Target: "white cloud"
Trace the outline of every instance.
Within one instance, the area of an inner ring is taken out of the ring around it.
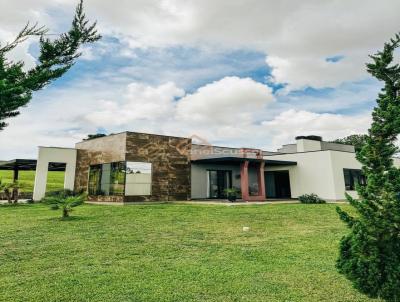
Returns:
[[[57,31],[57,24],[59,20],[54,19],[46,13],[46,9],[49,9],[57,7],[57,1],[41,0],[24,0],[14,1],[0,0],[0,5],[1,9],[0,14],[0,45],[3,45],[14,40],[16,36],[28,22],[32,25],[37,22],[40,26],[45,26],[53,30]],[[36,37],[32,37],[7,54],[7,58],[14,61],[21,61],[25,62],[24,70],[30,69],[36,65],[36,61],[30,52],[30,47],[39,41]]]
[[[319,87],[334,87],[346,81],[354,81],[366,77],[364,64],[368,54],[381,48],[384,41],[398,31],[398,12],[400,8],[400,2],[396,0],[389,0],[382,4],[373,0],[331,1],[310,0],[306,1],[266,1],[256,0],[246,1],[214,0],[194,1],[179,0],[157,1],[127,1],[118,6],[106,1],[88,0],[87,5],[88,9],[99,18],[105,32],[117,35],[132,47],[162,47],[174,45],[184,45],[219,49],[236,48],[247,48],[259,50],[269,55],[267,61],[273,68],[273,81],[287,83],[291,89],[299,89],[306,86]],[[325,58],[343,54],[344,59],[335,63],[326,62]]]
[[[34,57],[29,53],[29,47],[33,44],[35,40],[34,39],[23,42],[18,47],[7,53],[6,58],[11,61],[18,62],[16,61],[21,61],[25,63],[24,68],[24,69],[28,70],[36,65],[36,61]],[[8,43],[12,42],[15,38],[15,36],[10,32],[0,29],[0,47],[5,45]]]
[[[266,108],[266,105],[274,100],[271,89],[267,86],[257,82],[249,78],[226,77],[218,81],[211,83],[199,88],[195,93],[187,95],[178,102],[177,109],[177,119],[187,122],[194,123],[202,123],[224,125],[228,125],[236,123],[243,124],[248,124],[253,121],[255,113]]]
[[[86,0],[85,5],[88,16],[92,19],[98,19],[98,26],[103,34],[119,38],[128,48],[119,55],[132,55],[135,47],[146,48],[153,47],[182,46],[218,49],[246,48],[265,52],[268,56],[267,61],[273,68],[272,79],[277,82],[289,84],[289,89],[299,89],[306,86],[319,87],[334,87],[346,81],[354,81],[366,77],[364,64],[368,54],[381,48],[384,41],[398,31],[398,11],[400,11],[400,2],[396,0],[387,0],[383,4],[374,0],[331,1],[309,0],[305,1],[223,0],[216,1],[212,0],[150,0],[120,1],[117,6],[113,1]],[[26,0],[14,1],[0,0],[2,9],[0,21],[0,27],[5,31],[15,33],[27,20],[38,21],[47,25],[55,31],[59,30],[61,22],[63,30],[72,13],[77,1],[61,0]],[[343,54],[344,59],[335,63],[326,62],[325,58]],[[58,14],[49,15],[50,11]]]
[[[356,109],[376,95],[376,84],[366,87],[362,92],[343,89],[343,82],[353,82],[366,76],[364,64],[368,54],[382,47],[383,43],[398,30],[398,16],[400,1],[388,0],[383,4],[373,0],[331,1],[309,0],[304,1],[224,0],[136,0],[115,2],[102,0],[85,0],[87,17],[98,20],[98,25],[104,37],[117,39],[104,39],[84,51],[83,59],[92,60],[106,56],[132,58],[132,64],[99,67],[102,62],[95,66],[97,75],[81,76],[66,88],[52,88],[35,95],[32,102],[19,117],[10,120],[10,126],[0,133],[0,159],[19,156],[33,157],[37,145],[73,146],[74,142],[86,134],[95,132],[97,127],[104,127],[110,132],[129,130],[188,136],[198,134],[214,142],[229,145],[277,147],[281,144],[291,142],[296,134],[319,134],[328,139],[365,131],[369,124],[369,114],[348,115],[316,113],[347,108]],[[22,0],[16,1],[0,0],[0,41],[9,41],[28,20],[46,25],[56,34],[67,29],[77,1],[63,0]],[[267,62],[272,68],[271,80],[277,83],[288,83],[287,91],[308,87],[335,87],[337,92],[330,96],[294,96],[290,94],[276,103],[269,87],[250,79],[230,76],[239,73],[237,69],[232,69],[222,60],[207,62],[207,58],[234,49],[249,49],[265,53]],[[169,64],[175,56],[167,54],[156,62],[138,62],[141,49],[163,51],[166,46],[177,46],[176,49],[201,48],[205,58],[195,67],[188,68],[183,64]],[[28,65],[34,63],[30,42],[23,45],[12,54],[14,59],[25,59]],[[201,83],[202,87],[187,96],[181,87],[194,86]],[[327,62],[326,58],[342,54],[343,59],[335,63]],[[221,80],[206,84],[209,78]]]
[[[287,83],[288,85],[285,89],[286,91],[295,90],[299,90],[308,87],[320,88],[331,87],[335,87],[345,82],[354,81],[359,80],[366,77],[366,73],[363,67],[366,57],[346,57],[337,62],[329,62],[323,57],[318,58],[308,57],[297,57],[285,58],[270,56],[268,56],[266,60],[267,64],[272,67],[271,80],[276,83]]]
[[[317,134],[327,139],[331,139],[351,134],[364,132],[370,123],[369,114],[353,116],[347,116],[336,114],[321,114],[303,110],[287,110],[268,120],[262,118],[270,115],[271,107],[275,105],[269,87],[245,78],[227,77],[199,88],[195,93],[184,96],[184,91],[171,82],[156,86],[152,86],[141,83],[131,83],[124,88],[117,85],[86,81],[80,84],[63,89],[52,88],[37,95],[28,108],[24,108],[20,116],[9,120],[10,126],[0,133],[0,159],[8,159],[17,157],[28,158],[36,156],[36,149],[38,145],[73,147],[75,142],[79,141],[89,133],[95,133],[98,128],[105,128],[108,133],[127,130],[189,137],[195,133],[213,143],[230,146],[261,147],[271,150],[285,143],[290,143],[296,135]]]
[[[371,122],[370,112],[360,115],[352,116],[348,116],[337,114],[322,113],[322,114],[301,110],[298,111],[291,109],[281,113],[273,119],[269,121],[265,121],[261,124],[265,131],[270,133],[272,140],[268,145],[276,148],[293,141],[296,135],[320,135],[326,140],[331,140],[353,134],[366,133]]]
[[[85,118],[94,125],[103,127],[110,126],[116,126],[126,125],[131,122],[136,120],[149,121],[160,121],[169,118],[173,113],[175,104],[174,103],[175,99],[184,95],[184,91],[171,82],[170,82],[154,87],[140,83],[132,83],[128,85],[122,101],[119,102],[114,100],[110,101],[101,100],[100,110],[95,111],[87,114]]]

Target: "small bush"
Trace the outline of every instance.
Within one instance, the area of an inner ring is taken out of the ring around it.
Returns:
[[[80,195],[71,190],[67,189],[60,189],[62,190],[51,191],[46,193],[46,197],[58,197],[56,198],[64,197],[68,197]]]
[[[308,204],[322,204],[326,203],[326,201],[322,199],[317,195],[313,193],[311,194],[305,194],[298,197],[300,198],[298,198],[301,203]]]
[[[86,194],[79,192],[75,192],[71,190],[62,190],[58,191],[50,192],[42,200],[42,202],[48,204],[52,210],[57,210],[62,209],[62,218],[68,218],[71,211],[72,213],[73,208],[83,204],[86,197]]]
[[[229,189],[225,189],[224,191],[228,200],[231,202],[232,202],[236,201],[239,191],[235,188],[227,188]]]

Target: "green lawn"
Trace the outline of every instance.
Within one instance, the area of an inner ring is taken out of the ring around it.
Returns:
[[[48,171],[47,187],[47,191],[53,191],[63,189],[65,172],[61,171]],[[35,171],[19,171],[19,182],[22,187],[22,191],[27,192],[33,192],[34,183],[35,175]],[[0,180],[6,183],[11,183],[13,180],[13,171],[8,171],[0,170]]]
[[[346,230],[335,212],[335,205],[308,205],[296,204],[237,206],[160,204],[156,205],[112,206],[84,205],[73,212],[74,219],[62,221],[57,217],[61,214],[41,205],[0,206],[0,301],[201,301],[352,301],[373,301],[358,293],[344,277],[337,273],[335,266],[339,240]],[[242,226],[250,226],[250,232],[243,232]]]

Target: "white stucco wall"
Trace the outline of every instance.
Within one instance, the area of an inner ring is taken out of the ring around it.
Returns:
[[[75,174],[76,162],[77,150],[68,148],[44,147],[39,147],[39,151],[38,155],[36,171],[35,176],[35,182],[33,196],[33,200],[38,201],[42,199],[45,195],[46,191],[48,168],[50,162],[65,163],[66,165],[64,184],[64,188],[72,190],[74,189]]]
[[[346,191],[345,188],[344,173],[343,168],[354,169],[361,169],[362,167],[361,163],[355,158],[355,153],[341,152],[330,151],[331,155],[332,167],[332,173],[334,180],[335,200],[342,200],[346,199],[344,192],[355,198],[359,197],[356,191]]]
[[[279,166],[275,167],[266,165],[266,171],[289,170],[290,183],[292,198],[296,198],[300,195],[314,193],[325,199],[332,200],[336,198],[334,183],[334,179],[332,171],[331,151],[321,151],[317,152],[310,152],[265,156],[264,159],[277,160],[297,161],[297,166]]]
[[[284,166],[270,167],[266,165],[265,171],[288,170],[289,173],[292,197],[295,198],[303,194],[314,193],[327,200],[345,200],[345,192],[356,199],[358,196],[356,191],[346,191],[345,186],[343,169],[361,169],[362,165],[356,158],[355,153],[326,150],[327,151],[296,153],[290,154],[272,155],[264,156],[264,159],[296,161],[298,166]],[[394,165],[400,168],[400,158],[394,158]]]

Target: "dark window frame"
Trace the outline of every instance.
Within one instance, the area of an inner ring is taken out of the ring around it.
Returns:
[[[348,191],[355,191],[357,185],[361,185],[362,186],[366,185],[366,177],[362,174],[362,170],[360,169],[352,169],[344,168],[343,171],[345,186],[345,190]]]
[[[228,169],[207,169],[208,179],[208,197],[206,198],[211,199],[217,199],[226,198],[226,194],[224,192],[220,192],[220,190],[217,191],[219,191],[218,194],[220,196],[215,197],[211,196],[211,173],[209,172],[217,172],[217,176],[219,171],[221,174],[222,172],[227,173],[228,173],[228,181],[227,188],[233,188],[233,179],[232,177],[233,171]]]

